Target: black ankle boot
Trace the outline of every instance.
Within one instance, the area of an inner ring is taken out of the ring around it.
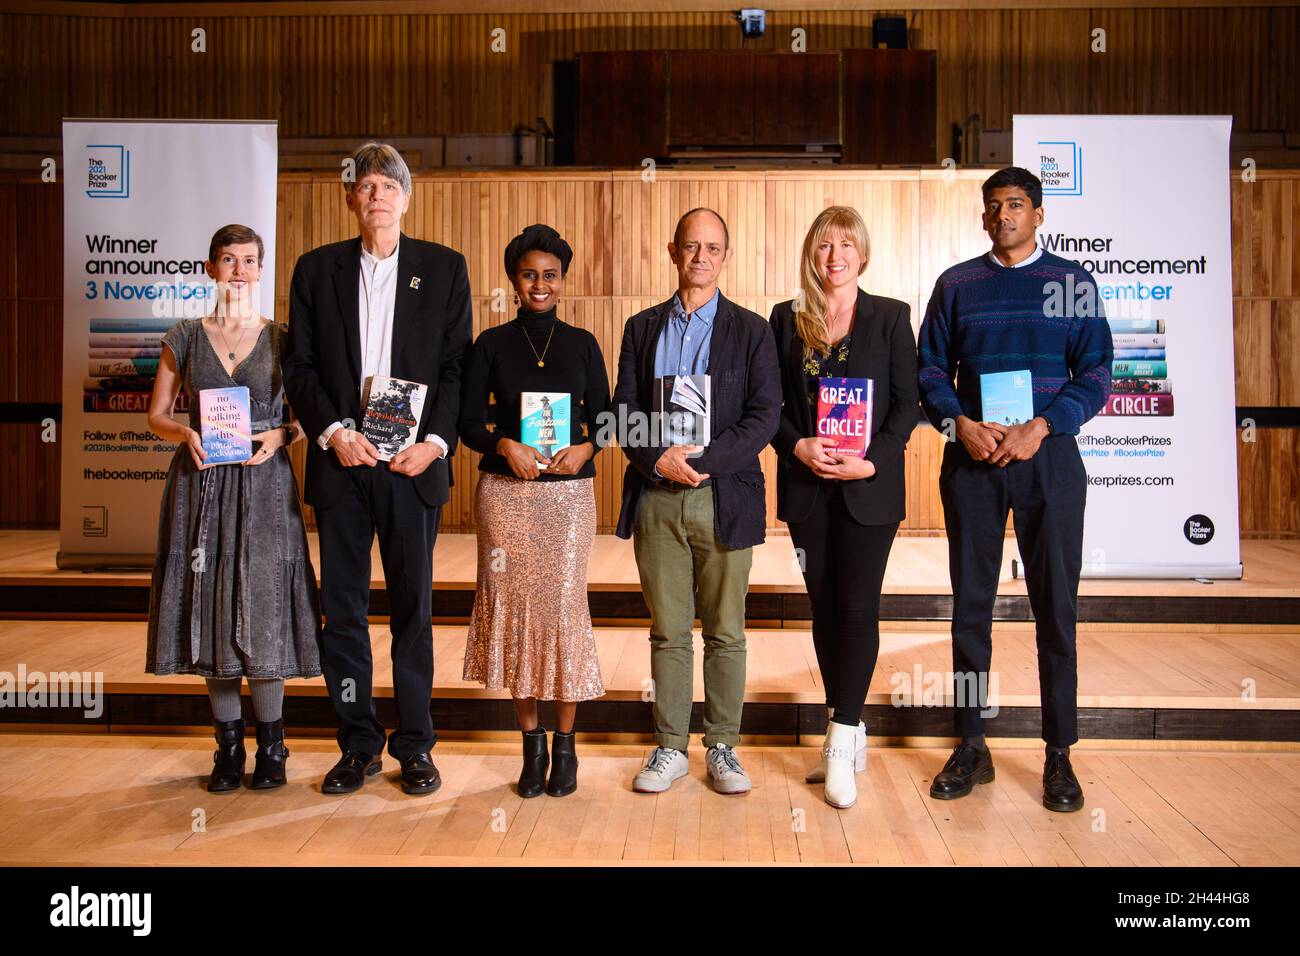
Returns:
[[[556,731],[553,736],[553,761],[549,778],[547,782],[546,791],[550,796],[561,797],[576,791],[578,762],[575,750],[575,736],[573,732],[565,733]]]
[[[246,755],[244,741],[245,721],[241,718],[231,721],[218,721],[214,723],[217,749],[214,753],[214,766],[207,785],[208,792],[222,792],[238,789],[241,785]]]
[[[255,756],[255,766],[251,783],[251,789],[269,789],[283,786],[286,782],[286,761],[290,753],[284,743],[284,723],[282,718],[270,722],[256,721],[256,733],[258,745]]]
[[[533,730],[523,732],[523,765],[517,787],[519,797],[530,798],[541,795],[545,788],[546,775],[550,760],[547,749],[547,737],[545,729],[539,726]]]

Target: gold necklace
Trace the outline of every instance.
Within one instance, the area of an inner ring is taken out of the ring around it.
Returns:
[[[544,367],[544,357],[547,353],[552,340],[556,326],[559,322],[558,317],[553,323],[551,330],[546,343],[540,355],[538,354],[529,337],[527,331],[521,323],[520,328],[534,355],[539,368]]]

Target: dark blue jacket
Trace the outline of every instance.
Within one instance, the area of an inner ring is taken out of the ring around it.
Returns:
[[[738,306],[720,293],[712,330],[708,370],[711,393],[710,444],[690,463],[696,471],[710,475],[714,489],[715,531],[720,542],[728,548],[750,547],[764,542],[766,526],[766,494],[758,455],[777,433],[782,397],[778,359],[771,326],[760,315]],[[624,421],[653,412],[654,361],[657,344],[671,314],[672,298],[631,317],[625,325],[613,402],[613,413]],[[623,538],[631,538],[643,489],[656,481],[653,470],[664,448],[647,444],[641,447],[623,447],[629,461],[624,480],[622,505],[616,533]]]

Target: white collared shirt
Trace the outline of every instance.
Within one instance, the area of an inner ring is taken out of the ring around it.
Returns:
[[[391,352],[397,285],[400,240],[389,256],[380,259],[362,247],[358,293],[359,340],[361,362],[360,407],[364,410],[371,382],[375,375],[387,377],[391,375]],[[318,438],[319,446],[326,450],[332,434],[343,426],[341,422],[333,422]],[[439,446],[444,456],[447,451],[447,443],[439,436],[430,432],[424,438]]]
[[[371,380],[376,375],[388,377],[391,373],[391,340],[394,317],[397,279],[398,251],[397,247],[385,259],[379,259],[363,247],[361,253],[358,313],[359,319],[360,353],[362,361],[360,396],[361,408],[365,407]]]
[[[1006,266],[1001,262],[997,258],[991,250],[988,254],[988,257],[993,264],[1000,268],[1019,268],[1024,267],[1032,263],[1042,256],[1042,247],[1036,245],[1035,250],[1023,260],[1011,266]]]

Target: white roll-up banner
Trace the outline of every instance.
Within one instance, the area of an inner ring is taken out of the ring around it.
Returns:
[[[161,495],[175,443],[160,440],[147,426],[147,411],[163,333],[179,319],[198,319],[212,309],[215,287],[203,270],[210,239],[221,226],[236,223],[251,227],[263,238],[266,252],[256,305],[263,316],[274,317],[277,156],[277,127],[274,121],[157,121],[70,119],[63,122],[64,251],[62,420],[58,435],[61,453],[60,567],[145,566],[153,564]],[[183,421],[186,397],[182,392],[175,414]]]
[[[1094,275],[1115,343],[1111,396],[1101,414],[1082,427],[1078,441],[1088,475],[1083,575],[1098,577],[1241,578],[1239,535],[1229,185],[1230,116],[1016,115],[1013,120],[1014,161],[1043,179],[1044,219],[1037,236],[1043,249],[1080,263]]]

